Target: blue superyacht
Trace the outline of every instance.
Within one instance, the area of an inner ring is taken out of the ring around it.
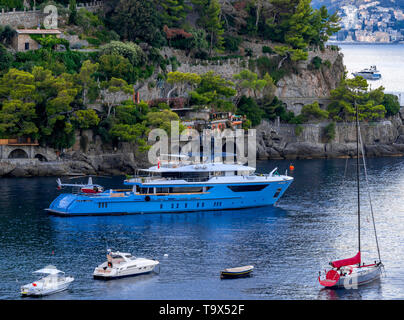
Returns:
[[[224,210],[256,207],[272,205],[282,196],[293,180],[291,176],[277,174],[277,168],[268,174],[255,174],[255,168],[237,164],[231,164],[212,162],[196,164],[182,164],[177,161],[170,161],[163,164],[140,170],[140,174],[125,180],[124,184],[131,189],[108,190],[92,193],[84,192],[79,189],[78,193],[61,194],[53,201],[47,211],[52,214],[64,216],[140,214],[147,213],[169,213],[214,210]]]

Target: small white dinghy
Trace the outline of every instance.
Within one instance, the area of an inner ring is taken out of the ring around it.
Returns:
[[[49,265],[42,269],[32,272],[35,274],[42,274],[47,275],[36,281],[21,287],[21,292],[22,296],[43,296],[52,294],[66,290],[69,286],[75,279],[72,277],[66,277],[64,272],[59,270],[55,266]]]
[[[118,251],[114,252],[108,249],[107,257],[107,261],[96,267],[93,274],[94,279],[108,280],[144,274],[154,271],[156,266],[159,265],[159,261],[142,258],[137,258],[133,256],[129,253],[123,253]]]

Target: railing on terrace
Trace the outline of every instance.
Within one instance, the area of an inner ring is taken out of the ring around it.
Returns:
[[[212,176],[210,177],[192,177],[194,178],[180,177],[175,178],[167,177],[149,177],[151,176],[141,177],[138,176],[124,181],[134,183],[144,183],[157,182],[162,181],[160,182],[168,181],[183,180],[187,182],[205,182],[212,178]]]
[[[134,183],[146,183],[172,181],[183,180],[187,182],[206,182],[213,178],[218,177],[227,177],[229,176],[221,175],[217,176],[213,175],[201,177],[179,177],[175,178],[171,177],[158,177],[142,176],[138,176],[125,180],[125,182]],[[245,179],[252,180],[256,178],[254,177],[262,177],[269,178],[280,174],[274,173],[276,172],[272,172],[268,174],[262,174],[252,173],[248,175],[245,175],[239,176],[244,178]]]

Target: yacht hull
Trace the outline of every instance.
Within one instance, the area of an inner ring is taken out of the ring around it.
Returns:
[[[73,280],[68,282],[61,284],[56,288],[42,289],[38,290],[31,288],[27,290],[27,289],[22,290],[21,293],[22,297],[29,297],[27,296],[36,297],[40,297],[58,293],[67,290]]]
[[[107,281],[112,280],[125,278],[138,276],[152,273],[155,270],[149,270],[151,271],[140,272],[142,273],[131,274],[115,276],[94,275],[93,274],[93,278],[97,280],[102,280]]]
[[[293,180],[286,180],[282,181],[250,184],[252,186],[261,186],[265,187],[258,191],[252,191],[234,192],[227,184],[211,185],[209,191],[210,192],[174,194],[150,194],[144,195],[131,192],[123,192],[107,191],[103,193],[93,195],[77,194],[62,194],[52,202],[49,208],[45,209],[51,214],[62,216],[114,215],[140,214],[155,213],[175,213],[209,211],[242,209],[249,208],[267,206],[275,204],[287,189]]]

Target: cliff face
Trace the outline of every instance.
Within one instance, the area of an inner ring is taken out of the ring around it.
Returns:
[[[299,133],[295,125],[284,124],[278,125],[264,121],[261,125],[257,127],[257,157],[260,159],[300,159],[323,158],[354,157],[356,154],[356,131],[354,123],[337,123],[335,130],[335,138],[329,142],[325,134],[325,128],[328,123],[309,124],[299,125],[304,129]],[[361,123],[361,132],[366,156],[372,157],[383,156],[404,156],[404,132],[403,117],[404,113],[402,113],[388,120],[375,123]]]
[[[299,74],[291,74],[278,81],[276,94],[281,100],[287,98],[328,98],[330,95],[330,91],[336,88],[339,84],[344,72],[343,55],[335,51],[327,50],[324,52],[310,52],[308,61],[301,64]],[[308,70],[308,64],[314,56],[319,56],[324,61],[330,61],[332,67],[322,67],[318,70]]]
[[[326,48],[324,52],[318,51],[310,51],[308,60],[299,64],[298,70],[298,74],[291,74],[278,81],[277,86],[276,94],[281,100],[284,99],[308,98],[312,99],[319,98],[328,98],[331,90],[335,89],[338,85],[344,72],[343,58],[342,54],[337,51]],[[234,80],[234,75],[249,67],[249,58],[240,58],[212,61],[199,60],[191,58],[184,53],[184,51],[165,47],[161,52],[163,56],[171,57],[175,57],[180,64],[176,71],[202,74],[212,71],[221,76],[229,80]],[[149,100],[161,98],[166,98],[168,91],[173,87],[166,83],[161,87],[150,86],[148,81],[137,84],[137,90],[140,94],[140,98],[144,100]],[[263,42],[257,43],[244,41],[241,46],[245,48],[251,49],[255,58],[262,56],[271,57],[270,53],[265,55],[262,51],[263,46],[270,46],[270,43]],[[309,65],[312,59],[317,56],[320,57],[323,62],[330,61],[330,67],[323,64],[319,70],[309,70]],[[155,76],[163,70],[156,69]],[[254,71],[259,72],[256,68]]]

